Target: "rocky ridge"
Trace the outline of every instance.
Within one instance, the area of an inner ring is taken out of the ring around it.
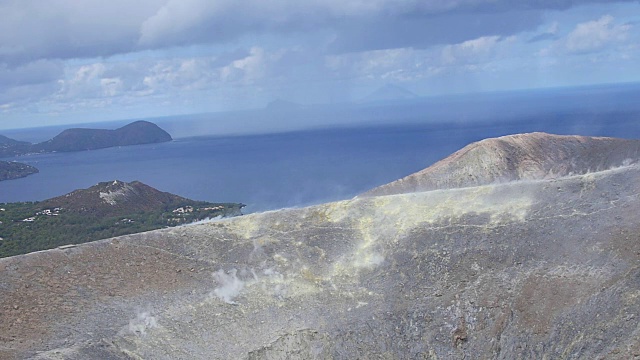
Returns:
[[[119,359],[142,358],[165,359],[334,359],[463,358],[472,359],[555,358],[630,359],[640,357],[640,221],[640,168],[632,157],[635,144],[619,147],[621,166],[603,169],[581,168],[580,152],[574,153],[576,165],[550,164],[552,168],[567,167],[567,176],[540,176],[524,181],[494,182],[448,189],[366,197],[305,208],[260,213],[212,223],[161,230],[0,260],[0,330],[0,357],[48,359]],[[586,148],[599,147],[611,140],[579,139],[587,153],[599,153]],[[462,174],[470,163],[449,161],[449,168]],[[553,137],[558,148],[580,148]],[[517,158],[518,147],[504,157]]]
[[[471,144],[429,167],[414,174],[366,192],[363,196],[374,196],[474,186],[520,180],[536,180],[549,179],[600,171],[636,163],[640,157],[640,140],[634,140],[600,137],[572,136],[555,135],[543,133],[528,133],[492,138]]]

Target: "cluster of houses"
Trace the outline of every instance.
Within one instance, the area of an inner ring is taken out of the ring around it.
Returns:
[[[136,222],[132,219],[126,218],[120,220],[115,223],[116,225],[123,224],[128,224]]]
[[[175,214],[179,214],[192,213],[194,210],[192,206],[184,206],[186,207],[181,207],[176,209],[172,211]]]
[[[58,216],[60,212],[63,208],[56,208],[52,209],[47,209],[40,211],[35,214],[35,216],[27,218],[22,220],[22,222],[34,222],[38,215],[51,216]]]
[[[224,206],[220,205],[219,206],[209,207],[203,208],[199,210],[207,211],[211,211],[220,210],[224,209]]]
[[[184,206],[186,207],[181,207],[171,211],[175,214],[179,214],[192,213],[195,209],[191,206]],[[219,205],[219,206],[200,208],[196,210],[203,211],[213,211],[220,210],[224,209],[224,206]]]

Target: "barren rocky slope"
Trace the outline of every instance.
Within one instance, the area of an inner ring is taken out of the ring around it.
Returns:
[[[628,359],[640,357],[640,252],[640,167],[633,164],[581,175],[386,196],[364,197],[306,208],[262,213],[206,224],[162,230],[0,260],[0,358],[77,359],[353,359],[455,359],[575,358]],[[589,169],[574,168],[575,173],[586,173]]]
[[[366,192],[365,196],[384,195],[482,185],[518,180],[548,179],[577,174],[582,174],[609,169],[637,162],[640,157],[640,140],[633,140],[599,137],[553,135],[544,133],[527,133],[487,139],[467,146],[430,167],[401,179]]]

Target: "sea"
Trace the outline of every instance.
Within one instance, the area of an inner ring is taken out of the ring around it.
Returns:
[[[458,95],[376,103],[302,106],[287,104],[256,110],[147,119],[171,133],[175,140],[165,143],[111,148],[91,151],[30,155],[1,159],[26,163],[37,167],[41,172],[25,178],[0,182],[0,202],[38,201],[61,195],[105,181],[140,181],[157,189],[193,199],[214,202],[239,202],[247,205],[245,213],[304,206],[352,198],[367,190],[403,177],[425,168],[472,142],[486,138],[526,132],[540,131],[549,133],[640,138],[640,84],[626,84],[499,93]],[[35,142],[47,140],[66,127],[5,130],[1,134],[19,140]],[[87,124],[80,127],[116,128],[134,119],[100,124]]]

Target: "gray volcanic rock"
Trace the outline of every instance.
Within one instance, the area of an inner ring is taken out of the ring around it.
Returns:
[[[554,135],[543,133],[527,133],[487,139],[469,145],[446,158],[423,170],[401,179],[366,192],[363,196],[374,196],[482,185],[500,182],[519,180],[545,179],[604,170],[637,162],[640,158],[640,140],[633,140],[599,137],[571,136]]]
[[[356,199],[303,208],[261,213],[205,224],[160,230],[65,248],[0,259],[0,358],[75,359],[371,359],[458,358],[477,359],[552,358],[625,359],[640,357],[640,226],[640,166],[631,165],[581,175]]]

